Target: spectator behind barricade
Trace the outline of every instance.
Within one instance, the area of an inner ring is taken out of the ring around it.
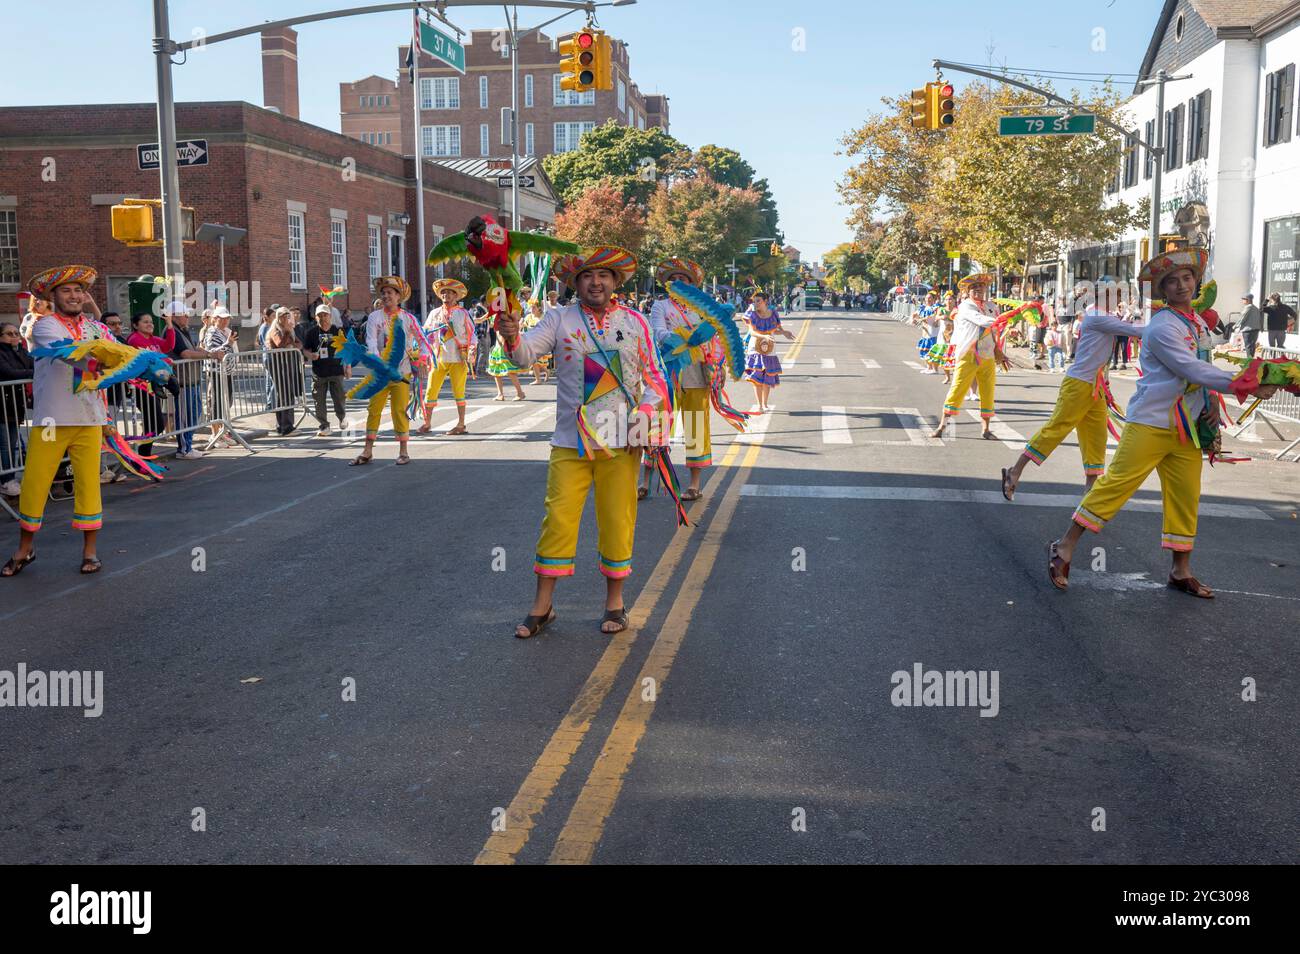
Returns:
[[[154,336],[154,320],[151,314],[144,312],[132,316],[132,330],[126,342],[131,347],[169,355],[174,346],[175,336],[170,317],[165,314],[162,320],[166,330],[163,337]],[[151,438],[165,429],[166,414],[161,395],[154,393],[151,386],[133,388],[131,393],[141,416],[139,437]],[[143,457],[152,454],[153,439],[147,439],[138,443],[138,451]]]
[[[302,395],[301,384],[303,358],[301,354],[302,346],[295,330],[291,310],[282,307],[276,314],[276,318],[266,338],[268,352],[275,351],[279,352],[267,355],[269,373],[272,379],[277,432],[281,436],[286,436],[297,429],[294,423],[296,403]],[[278,349],[294,349],[298,354],[286,353]]]
[[[232,316],[223,306],[213,310],[213,325],[208,329],[206,348],[210,357],[219,363],[210,376],[209,397],[213,440],[225,446],[235,446],[236,442],[229,434],[224,424],[219,422],[229,414],[232,395],[232,385],[228,371],[224,367],[227,357],[234,354],[237,349],[236,333],[231,327]]]
[[[336,357],[337,351],[332,341],[336,333],[332,325],[332,314],[329,306],[321,303],[316,310],[316,321],[305,333],[302,344],[305,353],[311,359],[315,416],[319,425],[318,436],[329,436],[331,432],[326,412],[326,400],[327,394],[332,400],[339,428],[346,431],[347,427],[345,403],[345,380],[351,375],[351,368],[345,365]]]
[[[266,338],[276,318],[276,314],[283,307],[277,304],[273,304],[263,309],[262,320],[257,332],[257,346],[258,350],[266,350]]]
[[[101,323],[108,327],[114,339],[126,345],[129,335],[124,330],[124,324],[121,315],[115,311],[104,312],[101,319]]]
[[[301,344],[307,331],[315,325],[314,315],[316,306],[312,304],[309,308],[308,315],[314,317],[304,317],[301,309],[293,306],[290,310],[293,326],[297,339]]]
[[[1242,344],[1248,359],[1253,359],[1257,348],[1260,334],[1264,327],[1263,322],[1263,316],[1259,308],[1255,305],[1253,293],[1246,293],[1241,299],[1244,306],[1239,327],[1241,332]]]
[[[52,306],[48,301],[32,296],[28,296],[28,309],[21,321],[19,328],[20,336],[29,351],[34,347],[32,339],[32,330],[39,319],[52,313]]]
[[[18,325],[4,322],[0,327],[0,495],[18,497],[21,487],[16,477],[19,463],[23,458],[20,431],[20,426],[25,420],[31,385],[19,386],[7,382],[25,381],[30,382],[34,373],[34,361],[23,344]]]
[[[1268,302],[1261,310],[1265,318],[1269,347],[1274,348],[1285,348],[1285,335],[1295,329],[1297,314],[1295,310],[1281,301],[1280,294],[1275,292],[1269,295]]]
[[[196,362],[216,357],[210,352],[198,346],[191,335],[189,311],[181,301],[171,303],[170,309],[175,343],[170,353],[179,390],[176,396],[177,459],[199,460],[205,455],[193,447],[193,430],[202,419],[202,367]],[[211,322],[213,308],[204,310],[204,322]]]

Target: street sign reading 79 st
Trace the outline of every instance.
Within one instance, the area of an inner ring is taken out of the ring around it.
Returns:
[[[1095,132],[1096,118],[1095,114],[1075,114],[1073,115],[1021,116],[1007,116],[999,117],[999,136],[1067,135],[1090,134]]]

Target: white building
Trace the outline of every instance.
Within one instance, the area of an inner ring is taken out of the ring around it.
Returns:
[[[1300,295],[1300,132],[1297,128],[1296,64],[1300,61],[1300,3],[1295,0],[1166,0],[1140,71],[1143,81],[1161,71],[1188,78],[1166,84],[1164,116],[1156,117],[1157,89],[1139,86],[1125,107],[1131,123],[1147,142],[1155,142],[1155,122],[1163,122],[1166,142],[1161,209],[1161,235],[1210,246],[1210,276],[1219,282],[1219,312],[1227,319],[1240,310],[1242,294],[1253,291],[1257,301],[1274,291],[1294,307]],[[1110,244],[1072,248],[1068,257],[1069,279],[1132,278],[1149,253],[1146,226]],[[1110,198],[1134,204],[1152,193],[1152,158],[1146,150],[1132,144],[1122,155]]]

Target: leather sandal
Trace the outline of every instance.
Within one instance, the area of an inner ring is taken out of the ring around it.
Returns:
[[[362,466],[370,463],[372,459],[372,455],[361,454],[349,462],[349,466]]]
[[[6,578],[15,576],[22,572],[22,570],[36,559],[36,554],[34,550],[25,557],[17,560],[10,558],[0,570],[0,577]]]
[[[643,500],[648,496],[649,492],[649,488],[642,486],[638,486],[637,491],[637,500]]]
[[[97,573],[102,569],[102,562],[96,557],[84,557],[81,562],[80,573],[86,575]]]
[[[517,628],[514,635],[520,639],[526,639],[534,637],[541,633],[557,617],[553,607],[543,616],[529,614],[520,625],[527,630],[527,635],[521,635]]]
[[[1169,588],[1203,599],[1215,599],[1213,591],[1194,577],[1190,577],[1179,579],[1170,575],[1167,584]]]
[[[395,461],[396,465],[408,465],[411,461],[411,457],[407,454],[403,453],[398,455]]]
[[[1070,563],[1059,556],[1057,548],[1059,541],[1054,541],[1049,544],[1049,562],[1048,571],[1051,582],[1058,590],[1067,590],[1069,585],[1068,579],[1070,568]]]
[[[469,433],[465,425],[458,424],[446,432],[447,436],[465,435]]]
[[[1013,500],[1016,484],[1010,481],[1010,470],[1004,467],[1001,471],[1001,484],[1002,494],[1006,500],[1011,501]]]
[[[625,608],[621,608],[613,610],[606,610],[601,621],[600,631],[605,635],[613,635],[625,631],[628,627],[628,619]],[[613,622],[618,624],[618,628],[612,631],[604,629],[604,623]]]
[[[681,499],[684,501],[695,501],[701,499],[703,495],[701,490],[697,488],[688,488],[681,494]]]

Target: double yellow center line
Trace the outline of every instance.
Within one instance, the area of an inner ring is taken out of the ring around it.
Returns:
[[[739,502],[739,488],[743,486],[762,446],[757,442],[750,444],[745,458],[713,516],[654,644],[569,815],[550,856],[550,863],[589,864],[665,683],[719,553],[720,545]],[[592,725],[636,639],[636,634],[651,616],[683,558],[691,529],[678,528],[629,614],[629,628],[612,639],[506,811],[504,829],[493,832],[476,858],[475,864],[512,864],[529,840],[533,828]],[[706,500],[716,496],[742,445],[734,439],[719,467],[705,487]],[[796,359],[812,324],[807,319],[786,358]]]

